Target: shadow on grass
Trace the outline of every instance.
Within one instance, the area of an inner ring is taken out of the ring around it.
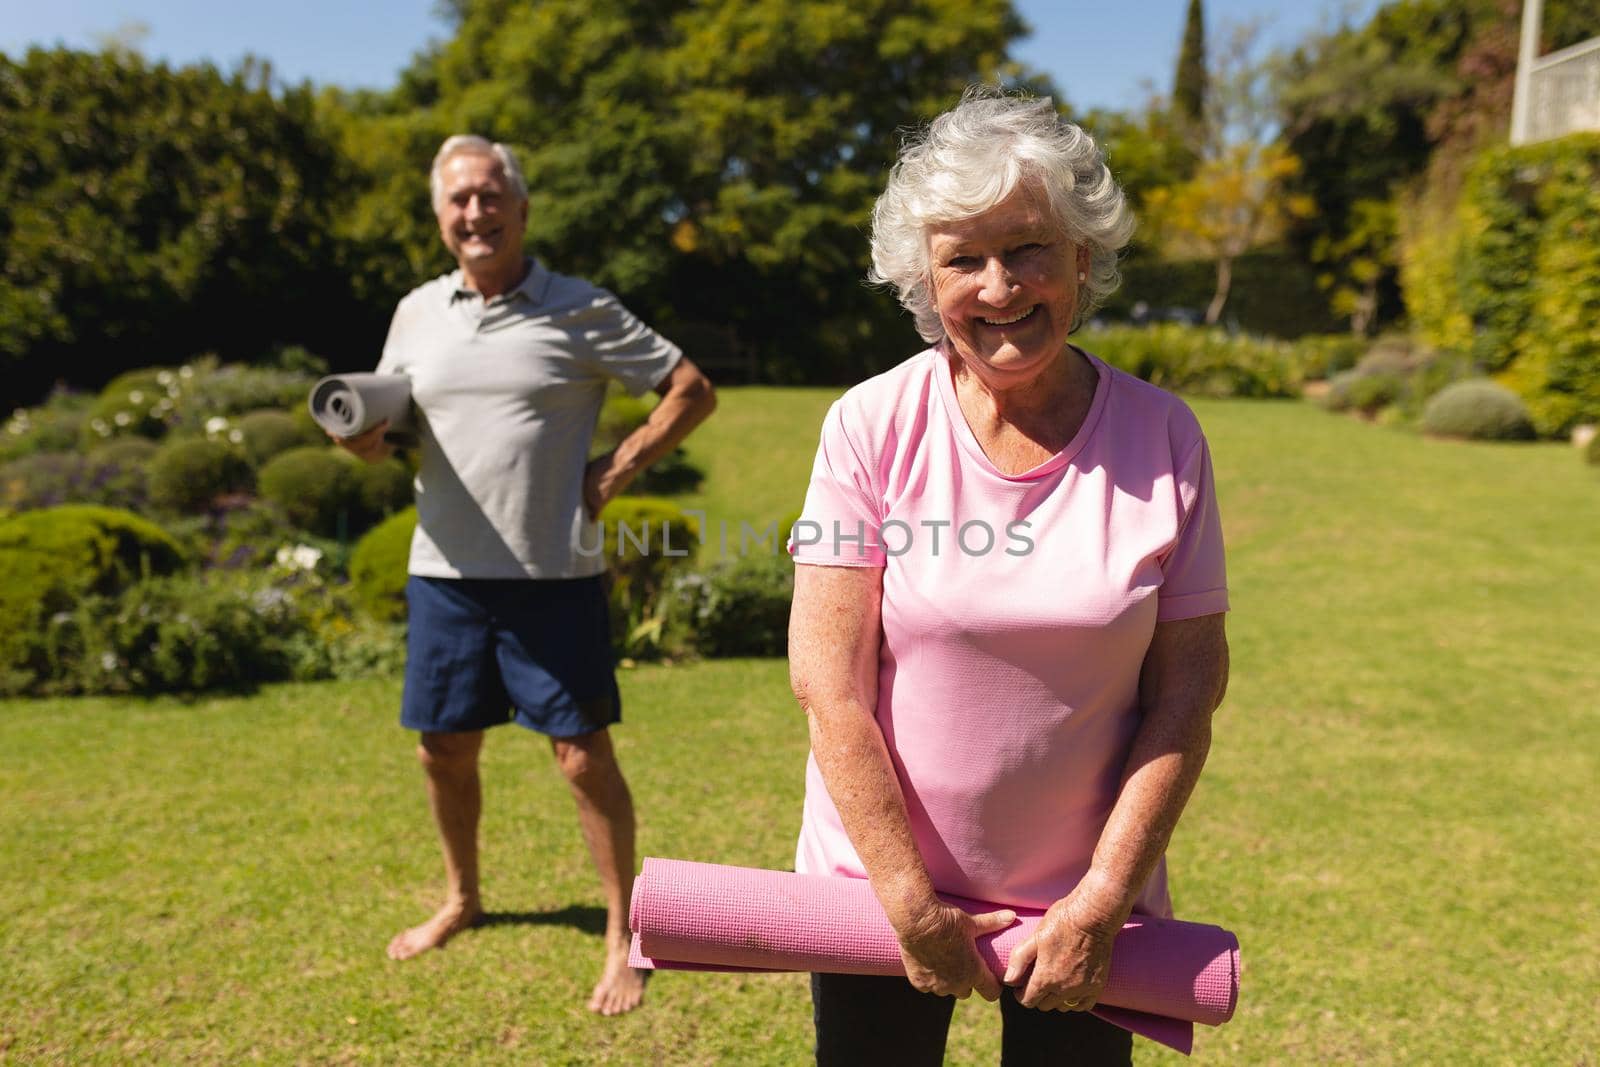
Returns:
[[[605,930],[606,912],[604,908],[582,905],[570,905],[556,910],[523,912],[487,911],[475,925],[480,928],[504,925],[556,925],[569,926],[595,936],[603,936]]]

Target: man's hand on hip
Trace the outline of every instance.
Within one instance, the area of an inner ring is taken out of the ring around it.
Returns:
[[[583,490],[584,504],[591,518],[597,518],[606,504],[625,489],[633,477],[626,475],[616,460],[616,452],[614,450],[590,460],[585,469]]]

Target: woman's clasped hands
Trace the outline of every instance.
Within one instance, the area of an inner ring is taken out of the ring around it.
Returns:
[[[938,900],[925,904],[896,926],[902,959],[911,984],[920,991],[966,999],[974,992],[986,1000],[997,1000],[1003,985],[1016,987],[1016,999],[1026,1007],[1047,1011],[1086,1011],[1096,1005],[1109,975],[1112,943],[1126,918],[1076,892],[1054,903],[1031,934],[1012,949],[1004,977],[997,980],[975,946],[978,938],[1001,932],[1016,922],[1016,912],[1006,909],[974,915]]]

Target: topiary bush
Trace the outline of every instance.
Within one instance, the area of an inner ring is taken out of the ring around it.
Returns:
[[[1423,430],[1431,435],[1479,440],[1527,440],[1536,436],[1527,406],[1515,393],[1485,378],[1457,382],[1444,388],[1429,401],[1423,412],[1421,423]]]
[[[362,513],[360,476],[353,461],[333,447],[303,446],[278,454],[259,471],[258,482],[261,497],[279,508],[300,528],[325,536],[349,535],[358,530]]]
[[[394,458],[370,464],[349,457],[353,464],[357,485],[356,495],[360,511],[360,526],[363,530],[374,521],[390,515],[410,505],[414,495],[412,474],[405,464]]]
[[[404,590],[407,579],[410,547],[417,520],[416,507],[410,507],[393,515],[367,532],[356,545],[350,559],[349,569],[350,579],[358,600],[371,615],[380,620],[398,621],[406,618]]]
[[[180,514],[196,513],[209,509],[221,496],[250,491],[255,478],[248,463],[238,449],[226,443],[198,438],[182,438],[165,443],[151,459],[149,470],[149,491],[151,503],[159,509]]]
[[[788,622],[794,587],[794,565],[786,552],[755,554],[719,562],[707,570],[680,573],[672,579],[666,599],[669,630],[685,633],[685,638],[701,654],[712,657],[739,656],[781,656],[786,654]]]
[[[141,577],[167,574],[178,570],[185,560],[177,542],[161,528],[129,512],[92,506],[72,505],[23,513],[0,520],[0,693],[28,692],[48,675],[48,651],[56,618],[73,610],[80,599],[91,594],[112,595]]]
[[[241,431],[243,451],[252,465],[258,468],[277,455],[295,447],[322,444],[326,439],[319,434],[315,436],[307,432],[307,426],[287,411],[278,409],[262,409],[243,414],[237,421],[237,428]],[[307,417],[312,427],[316,425]]]

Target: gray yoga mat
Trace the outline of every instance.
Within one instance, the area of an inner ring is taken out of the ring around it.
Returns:
[[[346,438],[356,436],[385,419],[390,423],[384,437],[394,439],[414,438],[416,429],[412,411],[409,378],[401,374],[351,373],[324,377],[313,386],[309,398],[310,413],[320,426],[335,436]]]

